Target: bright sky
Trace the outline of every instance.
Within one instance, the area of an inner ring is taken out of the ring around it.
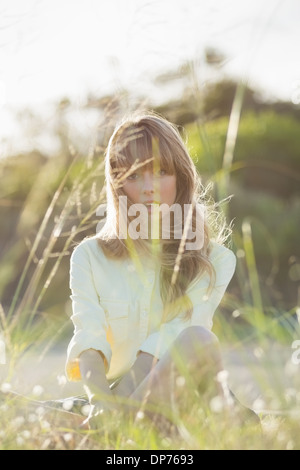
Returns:
[[[128,87],[138,93],[145,95],[153,93],[151,81],[156,74],[179,64],[188,58],[200,64],[198,80],[205,80],[205,72],[201,73],[201,63],[205,46],[215,46],[228,57],[224,72],[250,78],[250,83],[258,86],[267,92],[284,99],[292,99],[300,85],[299,46],[300,42],[300,0],[89,0],[0,0],[0,119],[7,107],[47,102],[66,96],[80,100],[85,98],[87,92],[92,91],[101,95],[107,91],[116,91],[123,87]]]

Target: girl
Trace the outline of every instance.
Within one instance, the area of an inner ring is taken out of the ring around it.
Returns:
[[[204,208],[204,199],[195,167],[176,127],[156,113],[135,114],[123,120],[116,128],[108,144],[105,169],[107,197],[107,215],[105,225],[94,237],[86,239],[77,246],[71,257],[70,282],[73,311],[74,334],[68,348],[66,369],[69,380],[82,380],[91,405],[90,421],[94,416],[121,408],[125,398],[128,407],[144,404],[149,412],[163,409],[165,414],[180,403],[184,381],[193,378],[193,385],[198,391],[210,390],[210,397],[219,396],[227,406],[230,401],[224,381],[215,380],[223,369],[217,337],[211,332],[213,316],[234,273],[236,261],[234,254],[224,246],[224,232],[211,223],[213,213]]]

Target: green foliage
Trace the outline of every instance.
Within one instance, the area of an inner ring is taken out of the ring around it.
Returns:
[[[235,228],[240,229],[242,221],[245,215],[252,221],[253,231],[253,237],[256,250],[257,259],[265,263],[265,257],[270,255],[272,245],[275,251],[274,255],[287,259],[292,256],[296,256],[298,252],[298,231],[300,224],[300,199],[296,197],[286,200],[272,196],[270,194],[260,191],[255,192],[235,185],[233,190],[234,196],[231,202],[230,213],[235,219]]]
[[[224,80],[223,81],[209,84],[207,86],[203,100],[203,112],[209,121],[210,120],[226,116],[224,117],[230,116],[233,101],[235,96],[237,85],[233,80]],[[245,87],[243,99],[243,109],[249,110],[260,108],[261,104],[256,95],[255,91],[247,87]]]
[[[259,113],[247,112],[242,115],[231,167],[228,174],[223,167],[223,158],[228,128],[228,118],[222,118],[203,124],[195,123],[187,126],[188,146],[197,167],[205,182],[212,179],[215,183],[214,197],[219,198],[218,190],[226,180],[226,193],[221,196],[234,195],[228,206],[228,220],[234,220],[234,238],[236,242],[241,239],[242,222],[247,218],[251,221],[252,233],[259,276],[264,286],[264,301],[270,304],[290,309],[297,304],[297,282],[291,280],[289,274],[292,264],[299,254],[298,241],[299,237],[300,213],[299,182],[300,184],[299,159],[300,137],[298,121],[289,115],[279,115],[272,112],[263,112]]]
[[[300,175],[299,170],[299,155],[300,137],[298,121],[290,116],[276,114],[272,112],[248,113],[242,114],[234,156],[234,161],[231,169],[232,177],[236,179],[241,186],[246,186],[255,190],[259,189],[273,193],[279,196],[287,197],[299,192]],[[198,168],[200,174],[209,175],[222,169],[223,157],[227,135],[228,125],[228,118],[221,118],[202,125],[199,134],[199,128],[194,124],[187,126],[189,148]]]

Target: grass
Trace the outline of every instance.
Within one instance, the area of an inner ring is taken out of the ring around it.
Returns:
[[[77,449],[126,450],[254,449],[283,450],[300,448],[298,425],[300,402],[298,365],[292,362],[292,342],[300,338],[299,330],[296,320],[297,308],[284,312],[263,305],[262,289],[257,268],[250,219],[243,220],[241,233],[232,233],[239,252],[237,272],[241,295],[226,293],[222,304],[228,315],[217,314],[214,328],[224,349],[225,364],[234,388],[247,404],[256,408],[261,417],[261,429],[234,420],[225,413],[216,411],[213,406],[201,407],[199,397],[186,389],[180,412],[173,410],[173,419],[179,430],[177,435],[156,425],[141,412],[135,418],[119,415],[112,418],[103,418],[102,432],[80,429],[78,417],[62,411],[49,411],[44,407],[9,393],[15,385],[22,388],[23,382],[18,375],[19,365],[28,357],[27,367],[30,371],[32,356],[39,358],[41,367],[46,367],[47,359],[60,343],[64,344],[70,322],[66,315],[51,315],[45,306],[48,299],[56,295],[56,281],[60,282],[62,272],[65,277],[68,256],[74,244],[87,232],[95,229],[94,215],[99,204],[106,200],[102,187],[95,188],[97,178],[103,182],[103,153],[94,147],[84,165],[75,150],[70,151],[69,161],[61,167],[65,170],[52,193],[42,219],[37,226],[34,241],[30,243],[26,260],[10,305],[0,308],[2,344],[6,344],[8,364],[1,369],[0,406],[1,416],[0,449],[52,449],[73,450]],[[222,168],[218,173],[218,190],[222,197],[228,195],[243,94],[240,86],[234,102]],[[56,371],[49,368],[46,382],[37,377],[31,392],[26,394],[29,398],[50,399],[52,394],[45,392],[45,383],[57,384],[56,393],[65,393],[57,383]],[[44,167],[35,182],[35,194],[43,193],[48,168]],[[23,213],[30,213],[32,200],[29,196],[24,202]],[[204,129],[198,122],[199,138],[206,139]],[[20,218],[19,229],[28,221]],[[255,387],[254,394],[249,389]]]
[[[103,419],[103,426],[98,431],[93,430],[87,431],[79,429],[77,420],[69,413],[48,411],[43,406],[33,406],[30,402],[26,403],[7,394],[7,398],[1,401],[2,428],[0,432],[1,441],[1,450],[17,449],[72,450],[147,450],[231,450],[255,450],[286,450],[299,449],[300,441],[298,430],[299,408],[299,396],[298,400],[298,413],[291,414],[292,407],[285,412],[278,415],[265,412],[261,413],[261,428],[248,424],[236,422],[230,417],[224,414],[200,407],[198,397],[190,397],[185,410],[178,422],[179,434],[173,435],[169,430],[165,430],[156,426],[139,412],[136,419],[130,419],[126,416],[116,416],[112,419]],[[289,401],[297,399],[289,388]],[[279,399],[273,389],[273,396],[268,397],[272,400]]]

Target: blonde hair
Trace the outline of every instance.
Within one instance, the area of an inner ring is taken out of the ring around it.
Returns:
[[[164,307],[162,322],[168,321],[183,312],[188,319],[192,313],[192,304],[186,293],[190,283],[207,272],[210,278],[210,289],[214,283],[215,275],[214,269],[209,258],[211,237],[218,238],[218,243],[223,242],[222,236],[223,228],[216,224],[216,220],[212,215],[216,213],[205,203],[206,195],[195,167],[177,128],[157,113],[149,112],[134,114],[124,118],[121,123],[117,125],[110,139],[106,153],[105,170],[107,198],[107,214],[106,223],[98,235],[98,242],[107,257],[112,258],[124,258],[134,256],[134,253],[146,253],[153,257],[152,245],[141,238],[127,241],[119,238],[118,234],[119,212],[118,197],[123,194],[122,182],[131,172],[136,171],[136,166],[147,165],[158,157],[161,165],[167,172],[176,176],[176,198],[175,202],[181,205],[188,204],[192,205],[192,227],[196,229],[196,203],[206,204],[203,233],[204,237],[202,249],[186,250],[185,241],[171,237],[167,240],[163,239],[159,240],[161,248],[159,256],[161,264],[160,275],[160,292]]]

